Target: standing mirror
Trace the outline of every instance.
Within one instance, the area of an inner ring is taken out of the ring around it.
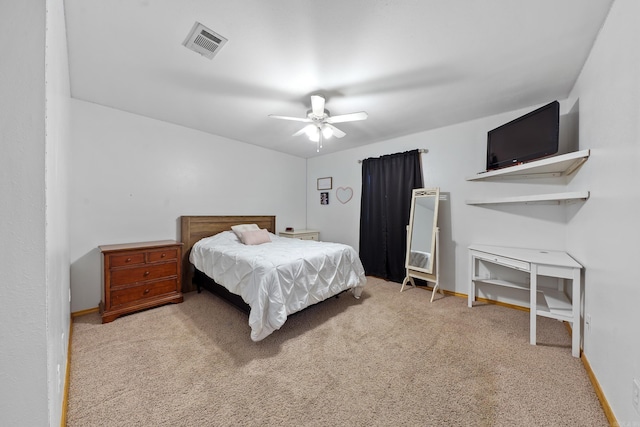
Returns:
[[[434,283],[432,301],[438,286],[437,252],[438,248],[438,229],[437,225],[439,201],[439,188],[421,188],[413,189],[409,224],[407,228],[407,246],[405,266],[406,270],[406,276],[403,282],[401,292],[407,284],[415,286],[414,277]]]

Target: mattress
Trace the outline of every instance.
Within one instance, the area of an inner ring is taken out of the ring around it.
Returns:
[[[252,341],[260,341],[282,326],[289,315],[347,290],[351,291],[358,299],[366,282],[364,269],[356,251],[352,247],[343,244],[286,238],[269,233],[271,242],[255,245],[244,245],[232,231],[226,231],[197,241],[192,248],[189,259],[196,268],[233,293],[239,295],[250,306],[249,323]]]

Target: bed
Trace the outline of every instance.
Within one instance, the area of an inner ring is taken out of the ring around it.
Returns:
[[[367,280],[361,262],[354,248],[343,244],[302,240],[280,237],[275,234],[275,216],[182,216],[181,221],[181,236],[184,247],[183,261],[184,265],[183,291],[198,290],[203,287],[218,295],[249,314],[252,341],[261,341],[283,325],[289,315],[345,291],[349,291],[358,299]],[[263,238],[267,233],[269,242],[260,244],[243,244],[230,227],[239,224],[256,224]]]

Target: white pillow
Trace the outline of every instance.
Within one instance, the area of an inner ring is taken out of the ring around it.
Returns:
[[[246,245],[259,245],[259,244],[271,242],[271,240],[268,231],[265,229],[259,229],[257,230],[250,230],[242,232],[242,234],[240,238],[242,242]]]
[[[253,231],[261,229],[256,225],[258,224],[241,224],[237,225],[231,226],[231,228],[237,236],[238,238],[242,239],[242,233],[245,231]]]

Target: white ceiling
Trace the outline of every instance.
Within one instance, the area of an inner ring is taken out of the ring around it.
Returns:
[[[268,118],[269,114],[304,117],[310,106],[310,94],[321,93],[327,98],[326,107],[333,116],[363,110],[369,113],[368,121],[337,124],[348,136],[326,140],[320,155],[568,97],[613,0],[178,0],[65,0],[72,97],[302,157],[316,157],[316,145],[303,136],[291,137],[304,124]],[[211,61],[186,48],[182,44],[196,20],[230,40]]]

